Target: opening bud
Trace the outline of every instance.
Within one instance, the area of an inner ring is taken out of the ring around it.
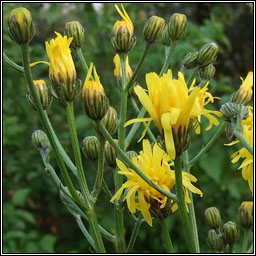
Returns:
[[[201,49],[199,50],[198,59],[198,65],[202,67],[210,64],[216,60],[218,51],[218,46],[214,43],[210,43],[203,45]]]
[[[184,57],[183,61],[183,65],[186,69],[190,69],[194,68],[198,65],[197,60],[198,56],[198,52],[190,52]]]
[[[205,216],[207,223],[210,228],[215,229],[219,228],[221,224],[221,219],[219,210],[215,207],[211,207],[207,208],[205,212]]]
[[[102,123],[111,135],[115,133],[117,129],[117,114],[116,110],[112,107],[109,107],[107,112],[104,117],[103,117],[101,121]]]
[[[210,80],[214,77],[216,69],[215,68],[212,63],[206,66],[202,67],[199,68],[199,74],[202,79],[206,80]]]
[[[16,8],[11,11],[8,18],[8,31],[11,38],[14,41],[18,44],[22,45],[30,42],[34,35],[35,34],[35,30],[32,18],[30,13],[26,8],[20,7],[21,8]]]
[[[222,232],[225,242],[230,245],[234,244],[238,239],[239,237],[239,231],[235,222],[230,221],[226,223],[223,226]]]
[[[87,136],[89,137],[85,137],[82,144],[82,151],[85,157],[90,160],[94,161],[98,159],[99,147],[99,142],[97,137],[95,136]]]
[[[186,30],[187,24],[187,19],[185,15],[184,14],[176,13],[171,16],[170,21],[168,25],[168,28],[169,36],[172,42],[174,42],[180,40],[184,34]]]
[[[251,201],[247,201],[249,202],[242,202],[238,210],[239,221],[242,227],[244,227],[246,229],[250,229],[252,227],[253,223],[253,202]]]
[[[44,81],[45,80],[34,80],[34,84],[36,91],[36,92],[41,103],[43,109],[46,110],[51,104],[53,99],[52,95],[49,91],[49,90]],[[29,88],[28,91],[26,95],[26,97],[30,105],[36,110],[37,110],[37,108]]]
[[[44,131],[40,130],[37,130],[32,133],[32,138],[31,136],[32,143],[38,150],[43,149],[50,149],[50,147],[51,147],[47,136]]]
[[[134,151],[127,151],[126,154],[129,158],[131,161],[133,157],[137,157],[138,154]]]
[[[143,29],[143,35],[146,41],[150,43],[153,43],[160,39],[165,26],[165,21],[163,18],[156,16],[151,16],[146,22]]]
[[[108,165],[114,168],[116,167],[116,159],[117,155],[114,149],[108,141],[106,141],[105,144],[104,152],[105,154],[105,160]],[[117,142],[117,140],[114,141]]]
[[[74,21],[66,23],[65,28],[65,32],[64,30],[65,36],[66,34],[68,38],[72,37],[73,39],[70,45],[71,47],[75,49],[78,48],[82,48],[82,47],[84,44],[84,39],[85,41],[84,34],[84,29],[82,25],[77,21]]]

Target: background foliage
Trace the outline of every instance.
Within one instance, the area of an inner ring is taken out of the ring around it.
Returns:
[[[5,253],[82,253],[89,252],[89,246],[83,237],[73,218],[59,200],[58,190],[44,170],[39,153],[32,146],[30,139],[33,130],[41,128],[37,115],[30,107],[25,99],[26,85],[22,75],[3,63],[3,220],[3,249]],[[135,67],[145,43],[141,34],[146,19],[152,15],[163,16],[168,23],[170,15],[176,12],[185,13],[189,21],[186,35],[176,47],[171,63],[175,75],[179,69],[186,52],[198,50],[205,43],[215,41],[219,47],[219,54],[215,64],[216,70],[215,78],[210,82],[210,91],[215,96],[221,96],[221,100],[217,100],[213,108],[218,109],[240,85],[240,76],[245,77],[248,71],[253,69],[253,18],[247,5],[243,3],[126,3],[125,7],[134,23],[137,44],[129,55],[131,67]],[[36,26],[36,33],[31,45],[31,61],[47,60],[44,43],[54,37],[54,31],[63,32],[66,21],[78,20],[85,28],[86,43],[83,52],[88,63],[94,62],[112,106],[118,109],[119,103],[119,92],[113,73],[113,52],[110,41],[112,25],[119,17],[113,4],[69,3],[3,3],[3,44],[4,52],[17,63],[21,64],[21,54],[18,46],[9,38],[7,28],[7,17],[11,9],[22,6],[30,10]],[[192,172],[198,179],[197,185],[204,193],[203,199],[195,196],[194,200],[199,230],[199,237],[202,252],[211,252],[206,244],[205,239],[208,230],[204,218],[204,210],[213,205],[219,208],[224,222],[231,220],[237,222],[237,209],[243,200],[251,200],[251,194],[246,182],[241,178],[241,172],[237,170],[238,165],[230,164],[230,156],[237,146],[225,147],[226,139],[223,134],[212,149],[193,167]],[[143,222],[134,250],[139,253],[165,253],[163,237],[159,233],[159,224],[155,220],[153,229]],[[68,129],[63,107],[60,102],[54,101],[49,111],[50,118],[58,136],[72,159],[72,153],[68,133]],[[145,85],[144,74],[152,71],[159,72],[163,63],[164,49],[159,41],[151,49],[138,78],[140,84]],[[110,231],[114,224],[112,208],[104,194],[101,193],[96,209],[100,223]],[[175,250],[179,252],[185,251],[184,238],[178,213],[174,213],[168,219]],[[75,103],[78,134],[81,143],[85,136],[95,134],[91,121],[86,118],[79,99]],[[210,132],[203,132],[201,136],[192,136],[192,142],[189,151],[191,158],[217,129],[213,128]],[[34,79],[45,79],[49,85],[48,67],[40,65],[33,68]],[[95,173],[95,164],[84,159],[88,183],[91,188]],[[127,239],[131,234],[133,223],[127,210],[126,233]],[[105,178],[113,190],[111,168],[105,167]],[[81,65],[74,54],[79,79],[84,80],[85,76],[82,72]],[[129,149],[141,150],[136,142],[139,132]],[[133,108],[129,107],[128,118],[134,117]],[[108,253],[113,251],[112,245],[106,242]]]

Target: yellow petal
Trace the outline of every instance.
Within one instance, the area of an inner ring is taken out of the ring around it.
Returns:
[[[132,119],[128,121],[124,124],[124,127],[126,127],[134,123],[140,122],[151,121],[152,121],[152,118],[150,117],[146,118],[138,118]]]

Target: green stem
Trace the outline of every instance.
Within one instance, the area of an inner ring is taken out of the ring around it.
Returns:
[[[133,84],[142,65],[151,45],[150,43],[147,43],[142,54],[138,63],[133,73],[133,74],[128,83],[126,86],[125,90],[128,92],[129,89]],[[122,74],[124,74],[123,72]]]
[[[182,223],[184,228],[185,236],[186,243],[188,247],[190,253],[195,253],[196,251],[195,241],[194,236],[191,225],[186,208],[185,201],[185,197],[183,187],[182,177],[181,158],[180,156],[176,156],[176,158],[174,162],[175,173],[176,185],[176,195],[177,193],[179,211],[181,216]]]
[[[190,159],[189,166],[190,168],[198,161],[200,157],[204,155],[212,146],[215,142],[216,140],[221,134],[225,126],[225,122],[223,122],[219,127],[215,134],[212,137],[208,142],[200,151],[191,161]]]
[[[104,153],[105,139],[101,137],[99,137],[99,147],[98,158],[97,169],[97,173],[95,182],[94,187],[92,193],[93,201],[96,202],[98,196],[102,188],[103,179],[104,167]]]
[[[168,253],[174,253],[174,249],[172,243],[169,231],[168,232],[168,227],[167,227],[165,219],[159,219],[160,224],[162,232],[164,236],[167,247]]]
[[[5,62],[10,66],[20,72],[24,73],[24,68],[21,66],[20,66],[14,62],[9,58],[7,56],[3,51],[3,57]]]
[[[184,65],[182,65],[180,69],[180,72],[184,74],[186,69]]]
[[[249,235],[250,231],[249,229],[244,228],[243,241],[242,246],[241,253],[245,253],[247,252],[248,242]]]
[[[135,223],[131,237],[129,241],[127,249],[127,253],[131,253],[131,252],[133,248],[138,234],[140,229],[141,224],[143,219],[142,214],[140,214]]]
[[[73,101],[67,104],[66,107],[67,116],[70,134],[75,161],[77,168],[77,176],[81,191],[85,201],[88,208],[87,215],[88,219],[96,245],[96,251],[99,252],[104,253],[105,251],[104,245],[103,243],[101,234],[99,230],[96,214],[94,209],[94,205],[88,188],[87,183],[84,172],[82,162],[77,133],[75,125],[74,109],[73,105]]]
[[[160,77],[164,74],[162,73],[166,73],[166,71],[167,71],[171,60],[171,56],[176,45],[176,43],[171,43],[171,44],[168,49],[164,64],[159,74],[159,78]]]
[[[102,182],[103,188],[103,190],[109,199],[110,200],[113,196],[111,192],[108,187],[108,186],[105,181],[103,177],[103,184]]]
[[[198,234],[197,224],[196,220],[195,211],[193,200],[193,195],[191,191],[189,191],[189,197],[192,203],[188,204],[189,212],[189,217],[192,228],[193,234],[194,234],[196,250],[196,253],[200,253],[200,248]],[[189,159],[188,152],[187,149],[183,154],[183,160],[184,170],[190,173],[190,168],[188,163]]]
[[[86,74],[88,71],[88,66],[83,55],[81,48],[76,48],[76,52],[80,61],[82,65],[83,70]]]
[[[103,135],[109,142],[112,146],[119,156],[120,160],[121,160],[124,162],[131,168],[146,182],[152,187],[156,189],[157,191],[166,196],[170,199],[177,201],[177,199],[176,195],[166,190],[159,186],[155,183],[143,172],[133,163],[125,153],[118,145],[111,136],[108,132],[105,127],[101,122],[96,122],[97,125]]]
[[[34,86],[33,81],[32,73],[30,67],[30,61],[28,49],[29,45],[25,44],[21,46],[23,60],[23,64],[25,73],[25,77],[28,85],[30,89],[33,99],[36,105],[40,120],[43,126],[48,138],[57,161],[59,167],[63,178],[72,196],[76,202],[78,202],[82,209],[86,211],[86,208],[84,203],[79,196],[75,188],[69,175],[63,160],[58,150],[58,148],[50,127],[44,114],[44,110],[42,108],[41,103],[39,99]]]
[[[198,65],[197,67],[194,68],[194,70],[191,75],[187,83],[188,86],[190,86],[193,80],[199,69]]]

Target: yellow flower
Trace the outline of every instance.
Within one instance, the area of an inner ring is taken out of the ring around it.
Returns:
[[[122,75],[122,71],[120,57],[118,54],[116,54],[113,60],[113,61],[115,65],[114,74],[117,79],[118,83],[121,83]],[[127,54],[125,63],[126,69],[126,77],[129,82],[130,77],[131,79],[132,74],[132,70],[129,64],[129,61],[128,56]]]
[[[50,78],[52,82],[56,87],[60,87],[62,83],[63,84],[68,87],[73,87],[74,84],[76,79],[76,72],[73,60],[71,54],[70,46],[72,39],[73,38],[67,38],[67,36],[63,36],[59,33],[55,32],[57,36],[55,39],[50,40],[50,43],[46,42],[45,42],[47,54],[50,61],[49,74]]]
[[[244,81],[242,77],[241,76],[242,84],[240,87],[240,90],[245,93],[249,93],[248,94],[251,98],[252,94],[253,80],[253,72],[250,71],[247,75]]]
[[[116,161],[119,168],[120,169],[118,173],[126,176],[128,180],[126,181],[116,193],[111,200],[111,203],[119,199],[125,189],[127,189],[124,200],[126,200],[128,208],[131,213],[135,213],[137,208],[141,212],[146,222],[152,227],[152,218],[150,212],[150,208],[157,204],[159,206],[160,210],[168,206],[168,198],[160,193],[143,180],[134,170],[126,167],[124,163],[117,159]],[[175,184],[175,172],[170,167],[169,163],[170,157],[155,143],[152,149],[148,140],[143,140],[143,149],[139,154],[139,155],[132,158],[133,163],[137,166],[155,183],[167,191],[171,191]],[[194,176],[186,172],[182,172],[186,204],[191,202],[188,195],[188,190],[201,195],[202,197],[202,192],[191,184],[191,181],[196,182],[197,180]],[[174,211],[177,209],[177,204],[175,203],[170,210]]]
[[[242,169],[242,176],[244,180],[248,181],[248,184],[251,191],[253,194],[253,155],[244,147],[242,147],[242,148],[231,155],[232,159],[231,163],[236,163],[240,158],[244,158],[243,162],[242,163],[239,167],[238,169]],[[253,111],[251,106],[249,109],[249,114],[248,118],[242,121],[243,125],[243,136],[248,143],[253,147]],[[225,145],[233,145],[239,142],[240,141],[235,141]]]
[[[134,89],[141,103],[150,115],[150,118],[133,119],[124,124],[127,126],[136,122],[148,121],[149,123],[153,120],[159,131],[164,137],[167,151],[171,159],[175,159],[176,155],[182,153],[182,150],[186,149],[188,142],[188,130],[197,119],[200,123],[201,115],[204,115],[209,121],[209,125],[207,129],[211,128],[212,124],[216,125],[220,124],[214,116],[210,115],[213,113],[219,115],[221,114],[216,111],[211,111],[204,108],[205,105],[214,100],[212,96],[207,90],[207,84],[202,88],[193,86],[195,79],[189,90],[181,72],[178,73],[178,79],[173,79],[171,69],[160,78],[156,73],[150,73],[146,74],[147,91],[138,85]],[[178,147],[177,143],[182,143],[185,145],[181,145],[181,151],[176,152]],[[199,134],[199,129],[196,130]],[[143,135],[144,137],[145,132],[144,130]]]

